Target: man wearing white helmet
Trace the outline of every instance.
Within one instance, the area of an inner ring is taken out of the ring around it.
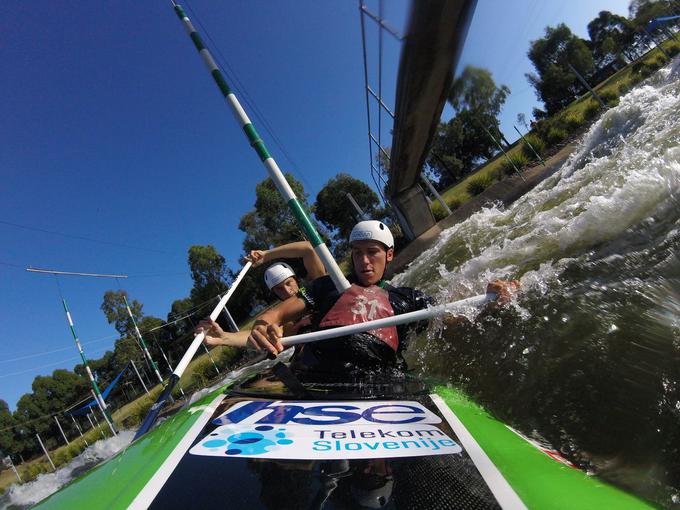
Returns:
[[[308,241],[302,241],[287,244],[268,250],[253,250],[246,258],[256,268],[273,260],[298,258],[302,259],[307,275],[307,280],[312,281],[325,275],[326,273],[325,267]],[[297,294],[300,289],[300,283],[291,266],[283,262],[277,262],[269,267],[264,273],[265,285],[282,301]]]
[[[312,281],[325,275],[327,271],[308,240],[286,244],[269,250],[253,250],[244,258],[252,263],[252,267],[256,268],[273,260],[298,258],[302,259],[307,275],[307,279]],[[297,276],[289,264],[282,262],[276,262],[266,269],[264,276],[265,284],[279,300],[283,301],[298,294],[304,294],[305,290],[300,284]],[[249,335],[247,331],[233,333],[223,331],[219,325],[208,318],[199,323],[196,330],[197,335],[202,331],[206,332],[205,341],[206,345],[227,345],[239,347],[245,347]],[[285,334],[295,334],[303,327],[310,323],[306,320],[301,320],[285,325]]]
[[[280,341],[283,334],[279,324],[296,320],[305,314],[312,313],[312,328],[323,329],[368,321],[423,309],[433,300],[416,289],[406,287],[396,288],[383,281],[386,266],[394,259],[394,239],[388,227],[380,221],[371,220],[360,222],[354,227],[349,238],[351,249],[353,273],[350,277],[351,287],[343,293],[338,292],[328,275],[313,281],[306,294],[292,298],[262,314],[249,336],[248,343],[258,348],[276,354],[283,349]],[[326,341],[307,344],[304,349],[297,351],[291,366],[300,376],[318,380],[329,374],[336,376],[343,374],[354,376],[371,371],[402,369],[404,365],[401,354],[405,347],[409,330],[414,324],[379,329]],[[512,282],[493,282],[487,290],[498,294],[502,300],[508,299],[516,284]]]
[[[349,235],[354,275],[349,277],[353,285],[341,295],[337,290],[328,276],[314,280],[305,295],[292,299],[264,313],[260,318],[260,323],[252,330],[248,341],[259,348],[268,350],[274,354],[282,349],[280,342],[282,331],[277,325],[311,312],[313,328],[321,329],[368,321],[424,308],[431,301],[418,291],[408,288],[397,289],[386,284],[382,279],[387,265],[394,258],[394,239],[388,227],[380,221],[371,220],[358,223]],[[304,372],[336,372],[347,368],[361,370],[385,367],[398,367],[408,326],[384,328],[324,342],[309,344],[296,353],[292,367]]]

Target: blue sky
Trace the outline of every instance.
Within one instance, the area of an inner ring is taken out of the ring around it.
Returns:
[[[164,318],[173,300],[186,297],[192,284],[185,261],[189,245],[212,244],[238,269],[243,235],[238,229],[239,218],[253,206],[255,185],[266,173],[221,99],[168,1],[68,2],[10,0],[4,3],[0,26],[0,55],[3,71],[0,108],[0,195],[0,279],[0,395],[12,408],[37,375],[75,366],[78,359],[60,303],[55,277],[25,273],[26,266],[76,271],[130,274],[122,281],[60,277],[61,292],[68,301],[88,357],[97,358],[113,345],[116,333],[99,308],[105,290],[123,288],[144,304],[144,313]],[[370,183],[359,15],[355,1],[192,1],[187,11],[209,46],[226,60],[283,147],[276,144],[247,103],[246,109],[281,167],[301,179],[312,200],[328,179],[344,171]],[[540,37],[546,26],[566,22],[577,35],[587,36],[586,25],[601,9],[627,15],[627,1],[577,1],[565,2],[479,0],[458,70],[468,63],[490,69],[496,81],[512,88],[502,116],[502,127],[509,140],[516,138],[512,125],[518,113],[530,114],[537,101],[523,74],[531,70],[526,54],[530,40]],[[386,35],[383,67],[383,91],[387,103],[392,105],[400,44]],[[377,90],[377,34],[374,23],[367,19],[370,81]],[[385,16],[399,31],[404,29],[408,3],[401,0],[386,2]],[[387,125],[381,134],[389,147]],[[377,1],[367,5],[377,13]]]

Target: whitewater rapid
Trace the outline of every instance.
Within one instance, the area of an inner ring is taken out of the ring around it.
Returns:
[[[509,207],[491,206],[441,233],[435,245],[420,256],[391,283],[418,287],[444,303],[484,292],[487,282],[499,278],[521,280],[522,292],[511,306],[494,314],[482,313],[474,322],[446,328],[436,320],[426,337],[416,338],[409,350],[409,363],[425,377],[441,379],[462,387],[499,417],[530,436],[549,441],[579,467],[667,507],[680,508],[680,244],[680,61],[663,69],[621,98],[619,104],[603,113],[589,129],[561,169]]]
[[[52,473],[40,474],[35,480],[22,484],[14,484],[8,488],[4,495],[0,497],[0,509],[12,509],[27,508],[37,503],[58,490],[73,479],[122,450],[131,442],[134,435],[133,431],[124,430],[119,432],[117,436],[100,440],[88,447],[79,455]]]

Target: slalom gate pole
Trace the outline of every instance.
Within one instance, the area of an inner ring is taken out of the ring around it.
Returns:
[[[66,301],[62,298],[63,307],[66,314],[67,320],[74,340],[84,365],[86,372],[91,383],[95,399],[102,411],[106,416],[107,421],[112,422],[111,417],[109,416],[106,404],[96,381],[89,366],[88,361],[86,357],[80,341],[76,333],[73,320],[67,305]]]
[[[246,113],[230,88],[217,64],[196,30],[180,5],[176,4],[173,0],[174,10],[182,23],[227,103],[231,108],[237,121],[241,126],[249,142],[264,165],[281,196],[286,203],[326,268],[338,291],[342,292],[350,287],[350,285],[314,226],[274,159],[270,154]]]
[[[133,441],[145,434],[154,424],[160,412],[171,395],[171,393],[183,374],[196,352],[202,344],[206,334],[202,332],[196,336],[173,372],[170,376],[166,387],[161,393],[145,418],[133,439]],[[239,273],[226,294],[220,300],[217,305],[210,314],[210,319],[215,321],[252,265],[252,262],[247,262]]]
[[[59,430],[67,446],[70,444],[70,443],[66,436],[56,415],[54,415],[54,418],[57,424]]]
[[[138,339],[142,347],[143,353],[146,357],[150,363],[155,373],[158,380],[161,385],[163,384],[163,379],[161,375],[157,365],[153,359],[143,338],[137,324],[127,300],[126,296],[123,294],[125,305],[129,316],[134,326],[135,332]]]
[[[85,442],[86,446],[89,446],[89,444],[86,439],[85,439],[83,434],[81,428],[78,423],[75,419],[73,415],[71,415],[72,420],[75,426],[78,431],[80,436],[83,440]]]
[[[105,400],[102,397],[101,401],[97,400],[96,396],[93,390],[90,390],[93,396],[99,405],[99,408],[101,412],[113,435],[113,436],[117,436],[117,432],[113,424],[113,421],[110,416],[107,409],[101,406],[101,402]]]
[[[56,471],[56,468],[50,456],[39,435],[39,434],[36,433],[36,439],[37,437],[39,443],[53,470],[54,471]]]

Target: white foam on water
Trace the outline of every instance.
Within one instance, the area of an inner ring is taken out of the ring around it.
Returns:
[[[34,480],[21,485],[17,484],[10,486],[0,500],[1,508],[16,507],[27,507],[35,504],[57,491],[85,469],[90,469],[99,463],[111,457],[126,447],[132,440],[134,435],[133,431],[124,430],[119,432],[117,436],[101,440],[88,447],[79,455],[52,473],[41,474]]]
[[[433,294],[443,302],[483,292],[488,281],[498,278],[521,278],[523,284],[545,292],[548,285],[572,262],[603,242],[607,242],[673,208],[677,210],[680,191],[680,81],[667,67],[622,97],[619,105],[608,110],[591,127],[561,169],[507,209],[496,206],[488,207],[443,232],[435,245],[420,256],[402,273],[395,277],[393,283],[400,285],[413,285]]]

